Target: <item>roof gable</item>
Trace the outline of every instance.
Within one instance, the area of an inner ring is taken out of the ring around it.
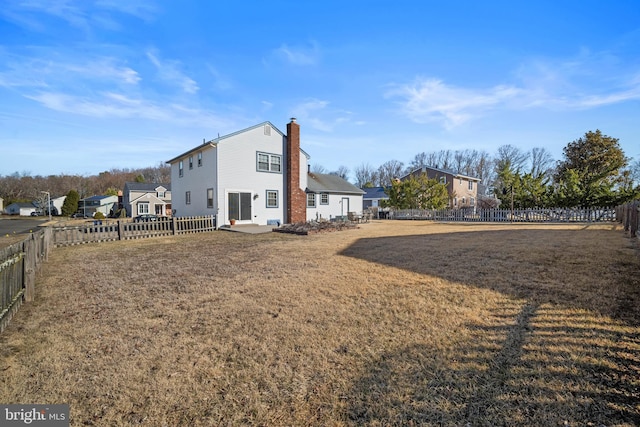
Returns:
[[[458,179],[465,179],[471,181],[478,181],[476,182],[482,181],[478,178],[464,175],[448,169],[443,169],[427,166],[423,166],[415,169],[401,177],[400,179],[403,180],[412,175],[416,173],[421,171],[425,174],[427,170],[433,171],[437,173],[448,175]]]
[[[384,199],[388,198],[388,196],[385,192],[385,188],[383,187],[369,187],[367,188],[363,188],[364,193],[363,198],[366,199]]]
[[[184,157],[195,152],[210,148],[214,148],[220,143],[227,139],[237,136],[237,135],[251,131],[263,126],[268,125],[283,137],[286,135],[282,132],[269,121],[264,122],[260,123],[244,129],[225,135],[212,139],[209,141],[205,141],[200,145],[189,150],[181,154],[166,162],[167,163],[171,164]]]
[[[132,191],[155,192],[162,191],[161,188],[164,188],[164,191],[171,191],[171,184],[153,183],[128,182],[127,182],[125,184],[125,191],[131,192]]]
[[[345,193],[361,195],[365,192],[337,175],[325,174],[308,173],[307,190],[309,192],[322,193],[322,192],[331,193]]]

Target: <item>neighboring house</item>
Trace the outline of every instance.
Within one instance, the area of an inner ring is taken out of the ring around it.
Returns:
[[[381,200],[388,200],[388,196],[385,192],[385,187],[373,187],[367,188],[363,188],[364,192],[363,199],[363,209],[375,208],[376,207],[381,207]]]
[[[402,180],[406,179],[410,176],[419,176],[425,173],[429,179],[435,179],[446,185],[449,196],[449,207],[454,209],[459,208],[475,208],[477,204],[479,178],[470,177],[447,170],[430,167],[422,167],[414,170],[400,179]]]
[[[19,202],[8,205],[5,210],[8,215],[12,215],[29,216],[38,209],[34,203],[22,202],[22,203]]]
[[[115,206],[117,209],[118,196],[113,196],[96,195],[79,200],[78,213],[85,215],[83,216],[93,217],[96,212],[102,212],[105,216],[109,216]]]
[[[308,173],[309,157],[300,147],[300,127],[292,118],[285,135],[268,121],[237,132],[208,141],[168,161],[171,167],[172,203],[175,216],[215,215],[218,226],[229,223],[232,218],[240,224],[276,224],[301,222],[306,221],[309,215],[332,215],[343,212],[342,202],[343,196],[349,199],[349,208],[359,213],[362,205],[361,196],[354,195],[351,188],[341,193],[347,186],[333,189],[326,206],[307,207],[308,194],[315,194],[316,182]]]
[[[2,214],[4,210],[3,200],[4,199],[0,197],[0,214]]]
[[[172,207],[171,200],[171,185],[169,184],[126,182],[124,188],[122,196],[122,208],[125,208],[127,217],[135,217],[144,214],[155,214],[159,216],[171,216]]]
[[[62,207],[66,199],[66,195],[64,196],[57,197],[51,199],[51,214],[54,215],[61,215],[62,213]]]
[[[309,172],[307,178],[307,187],[306,191],[307,201],[307,219],[332,219],[338,217],[347,217],[349,212],[361,213],[363,204],[362,200],[364,191],[340,177],[335,175],[327,174],[318,174]]]

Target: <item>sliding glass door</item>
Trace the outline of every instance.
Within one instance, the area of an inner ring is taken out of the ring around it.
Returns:
[[[252,198],[251,193],[239,192],[228,192],[228,219],[235,219],[241,221],[252,221],[251,208],[251,202]]]

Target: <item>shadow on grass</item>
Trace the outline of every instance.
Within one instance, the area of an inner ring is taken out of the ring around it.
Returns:
[[[503,303],[512,307],[493,307],[491,315],[499,321],[489,324],[466,324],[471,336],[466,345],[445,355],[421,343],[383,354],[366,367],[366,374],[354,383],[346,416],[353,425],[459,425],[463,426],[534,425],[640,425],[640,335],[638,331],[639,288],[636,261],[609,252],[606,242],[612,232],[601,230],[515,230],[509,231],[469,232],[361,239],[343,251],[343,255],[436,277],[468,286],[494,290],[511,297]]]
[[[608,248],[601,243],[611,239],[612,231],[586,228],[582,230],[527,229],[521,230],[505,230],[400,236],[360,239],[339,254],[439,278],[465,285],[494,290],[506,295],[539,303],[545,302],[593,311],[640,327],[640,278],[638,272],[637,254],[618,256],[620,247]]]
[[[362,377],[354,384],[347,413],[348,420],[355,425],[450,426],[576,426],[580,425],[607,426],[613,425],[632,426],[640,425],[637,372],[639,367],[640,350],[623,352],[624,357],[603,360],[602,350],[591,345],[594,335],[587,328],[580,332],[569,328],[555,327],[552,332],[536,325],[547,322],[560,324],[566,320],[564,312],[525,303],[516,317],[515,324],[503,327],[488,327],[469,325],[475,338],[466,348],[459,348],[449,357],[436,353],[427,345],[415,345],[382,355],[368,366],[367,375]],[[598,339],[614,347],[621,334],[612,329],[599,331]],[[630,346],[640,349],[640,341],[637,336],[621,338],[632,341]]]

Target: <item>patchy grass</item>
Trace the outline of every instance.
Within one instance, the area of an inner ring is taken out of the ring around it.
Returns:
[[[315,235],[212,233],[54,249],[37,284],[37,302],[23,306],[0,339],[0,401],[7,403],[70,403],[73,426],[207,426],[214,425],[325,426],[388,425],[631,426],[640,424],[640,262],[632,241],[613,225],[487,225],[376,221],[352,230]]]

